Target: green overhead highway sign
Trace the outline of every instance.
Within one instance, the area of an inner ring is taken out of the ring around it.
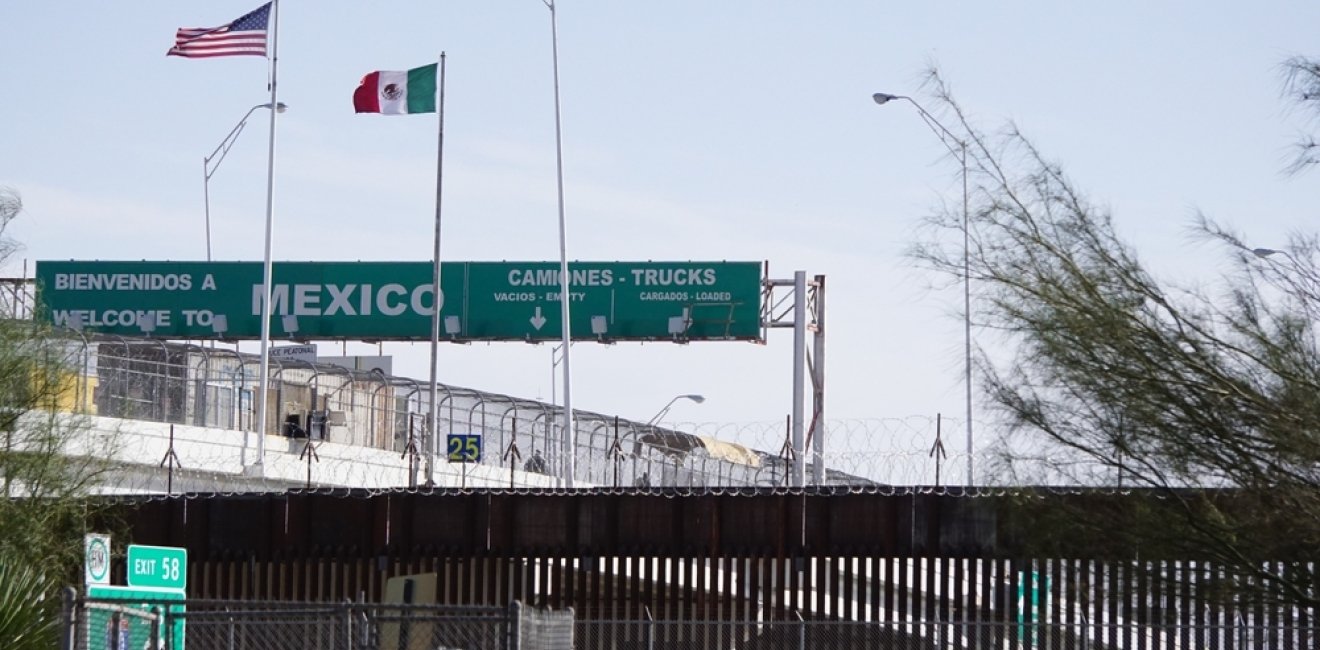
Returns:
[[[255,339],[261,335],[262,264],[254,262],[165,262],[39,261],[36,272],[42,316],[57,325],[108,334],[199,339]],[[569,264],[571,336],[574,340],[629,341],[668,340],[760,340],[761,263],[755,262],[576,262]],[[429,340],[434,299],[431,262],[276,262],[273,266],[271,339],[322,339]],[[558,262],[447,262],[442,264],[441,339],[455,341],[489,340],[560,341],[562,329]]]

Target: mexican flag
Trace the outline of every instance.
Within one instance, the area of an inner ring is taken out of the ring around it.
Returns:
[[[436,112],[437,63],[404,71],[375,71],[364,76],[353,96],[355,113],[406,114]]]

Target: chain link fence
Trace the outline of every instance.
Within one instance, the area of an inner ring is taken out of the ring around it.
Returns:
[[[1316,630],[1309,622],[1283,621],[1267,626],[1239,624],[1142,624],[1127,622],[940,621],[936,620],[878,621],[811,620],[790,613],[790,620],[574,620],[573,610],[542,610],[515,603],[508,608],[346,603],[249,603],[229,601],[184,601],[136,602],[80,599],[67,597],[63,650],[699,650],[804,650],[817,649],[840,650],[1304,650],[1318,647]]]
[[[104,599],[82,598],[66,592],[63,650],[553,650],[570,650],[573,646],[573,611],[538,610],[515,602],[509,607],[489,607],[387,604],[153,600],[137,595],[135,599]]]
[[[65,650],[138,650],[155,647],[153,641],[161,638],[162,615],[160,607],[126,605],[118,602],[86,602],[81,610],[80,622],[73,633],[66,636]],[[66,629],[73,629],[73,625],[66,625]]]

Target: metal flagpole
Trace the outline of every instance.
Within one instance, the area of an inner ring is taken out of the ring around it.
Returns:
[[[272,290],[272,248],[274,213],[273,208],[273,172],[275,160],[276,122],[279,111],[273,109],[277,106],[278,0],[273,0],[271,8],[272,33],[270,88],[271,92],[267,187],[263,277],[263,298],[261,304],[260,357],[259,364],[259,382],[256,419],[257,447],[256,459],[252,466],[254,475],[264,475],[264,455],[268,406],[269,349]]]
[[[203,161],[204,181],[204,204],[205,226],[206,252],[206,258],[207,262],[212,262],[210,230],[209,207],[209,179],[210,175],[209,164],[209,158],[204,157]]]
[[[574,487],[575,459],[575,431],[571,395],[570,346],[570,280],[566,250],[566,228],[564,208],[562,146],[557,47],[557,29],[556,8],[553,0],[543,0],[551,13],[556,138],[557,187],[558,191],[558,224],[560,259],[560,293],[562,332],[563,398],[563,436],[561,448],[563,455],[562,469],[565,487]]]
[[[962,172],[963,208],[962,222],[963,232],[963,287],[964,309],[964,377],[966,404],[967,483],[969,488],[975,485],[974,472],[973,416],[971,327],[970,280],[970,231],[967,148],[967,142],[959,139],[959,158]]]
[[[439,452],[438,431],[438,383],[437,364],[439,335],[441,324],[441,309],[443,301],[443,294],[441,290],[441,227],[444,103],[445,69],[445,53],[441,52],[439,60],[439,82],[437,168],[433,258],[433,292],[434,307],[431,328],[430,385],[431,390],[429,420],[430,439],[426,454],[425,471],[428,486],[435,485],[434,461]]]

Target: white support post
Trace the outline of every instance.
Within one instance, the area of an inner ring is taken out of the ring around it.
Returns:
[[[791,442],[795,457],[790,470],[790,483],[792,487],[803,487],[805,478],[804,408],[805,379],[807,312],[807,287],[805,271],[796,271],[794,277],[794,355],[793,378],[792,421]]]
[[[825,471],[825,379],[825,275],[816,275],[814,286],[814,301],[812,314],[814,318],[814,348],[812,369],[813,403],[813,427],[811,432],[813,443],[813,483],[818,486],[824,485],[826,480]]]

